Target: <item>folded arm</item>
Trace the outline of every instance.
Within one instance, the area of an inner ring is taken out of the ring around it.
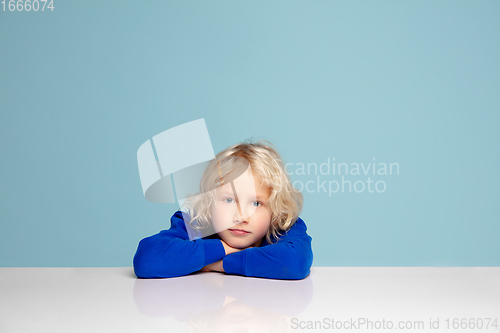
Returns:
[[[179,210],[171,217],[171,228],[144,239],[140,242],[133,261],[135,274],[140,278],[163,278],[184,276],[197,271],[201,269],[205,266],[221,260],[226,254],[221,241],[217,239],[198,239],[191,242],[185,228],[182,214]]]

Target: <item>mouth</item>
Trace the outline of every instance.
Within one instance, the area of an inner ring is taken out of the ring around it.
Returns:
[[[238,229],[229,229],[229,231],[232,231],[230,232],[236,235],[245,235],[251,233],[249,232],[244,230]]]

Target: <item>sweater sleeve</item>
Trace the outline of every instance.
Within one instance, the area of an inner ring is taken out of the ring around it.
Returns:
[[[296,280],[305,278],[309,275],[311,266],[313,261],[313,254],[311,245],[312,239],[307,233],[307,228],[303,220],[298,218],[294,225],[288,231],[288,232],[279,238],[277,243],[255,248],[249,248],[242,251],[225,256],[223,260],[223,267],[225,272],[231,274],[237,274],[246,276],[279,279],[289,279]]]
[[[137,277],[142,278],[164,278],[184,276],[199,270],[207,265],[220,260],[225,256],[225,251],[221,241],[218,239],[202,239],[190,240],[184,223],[183,212],[178,211],[171,217],[171,226],[169,230],[164,230],[157,234],[141,240],[133,260],[134,270]]]

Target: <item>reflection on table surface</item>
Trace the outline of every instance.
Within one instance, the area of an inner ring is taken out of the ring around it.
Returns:
[[[188,322],[193,331],[208,332],[261,332],[269,330],[276,331],[286,331],[290,329],[290,320],[292,316],[296,316],[306,309],[312,299],[313,293],[312,280],[310,276],[305,279],[296,281],[276,280],[253,278],[222,274],[213,274],[198,273],[182,278],[152,280],[144,279],[136,279],[134,286],[134,299],[140,312],[146,316],[157,317],[174,317],[178,320]]]
[[[441,327],[432,331],[443,331],[446,318],[497,318],[500,324],[500,268],[349,268],[313,267],[310,276],[303,280],[295,281],[261,279],[215,273],[197,273],[184,277],[168,279],[136,279],[131,267],[118,268],[0,268],[0,332],[176,332],[294,332],[307,331],[307,325],[327,320],[344,321],[360,318],[376,321],[382,319],[394,321],[421,320],[427,325],[432,320],[440,319]],[[357,329],[358,333],[374,331]],[[499,332],[500,329],[491,329],[487,332]]]

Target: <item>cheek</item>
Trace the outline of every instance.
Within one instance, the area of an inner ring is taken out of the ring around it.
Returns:
[[[230,210],[226,208],[219,204],[220,205],[214,205],[211,210],[212,217],[212,221],[213,225],[216,230],[223,230],[229,228],[232,224],[232,216]]]
[[[270,227],[271,223],[270,222],[271,218],[271,214],[265,210],[258,215],[258,225],[257,227],[259,234],[265,234]]]

